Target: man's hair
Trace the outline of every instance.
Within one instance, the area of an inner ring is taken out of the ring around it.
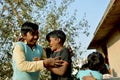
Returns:
[[[103,64],[104,66],[104,58],[102,54],[98,52],[94,52],[90,54],[89,53],[87,60],[88,58],[88,63],[89,69],[93,70],[97,70],[98,71]]]
[[[63,45],[66,39],[66,36],[64,32],[61,30],[55,30],[51,32],[46,35],[46,38],[49,43],[50,41],[50,37],[55,38],[60,38]]]
[[[34,31],[39,29],[39,26],[37,24],[30,22],[26,21],[28,22],[23,23],[22,27],[21,28],[21,32],[22,34],[26,34],[28,32],[34,32]]]

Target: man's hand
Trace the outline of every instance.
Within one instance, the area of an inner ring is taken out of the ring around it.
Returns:
[[[60,57],[56,57],[54,58],[50,58],[43,60],[44,67],[55,67],[62,66],[63,60],[60,60]]]

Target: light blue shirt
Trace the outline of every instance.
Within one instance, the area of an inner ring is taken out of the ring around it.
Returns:
[[[77,77],[78,79],[83,80],[82,78],[85,76],[91,76],[91,74],[94,75],[92,76],[98,80],[102,80],[103,78],[102,74],[100,72],[88,69],[85,70],[80,70],[77,75]]]

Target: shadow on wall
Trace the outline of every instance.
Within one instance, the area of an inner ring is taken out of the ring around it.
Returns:
[[[118,76],[115,70],[113,69],[112,68],[112,73],[114,77],[117,77]]]

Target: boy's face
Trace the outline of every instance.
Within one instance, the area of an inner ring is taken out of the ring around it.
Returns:
[[[39,37],[39,33],[37,29],[36,31],[32,32],[27,32],[25,36],[25,40],[26,40],[28,45],[34,46],[36,43]]]
[[[60,40],[61,39],[57,38],[50,37],[50,40],[49,45],[52,51],[56,51],[58,46],[59,46]]]

